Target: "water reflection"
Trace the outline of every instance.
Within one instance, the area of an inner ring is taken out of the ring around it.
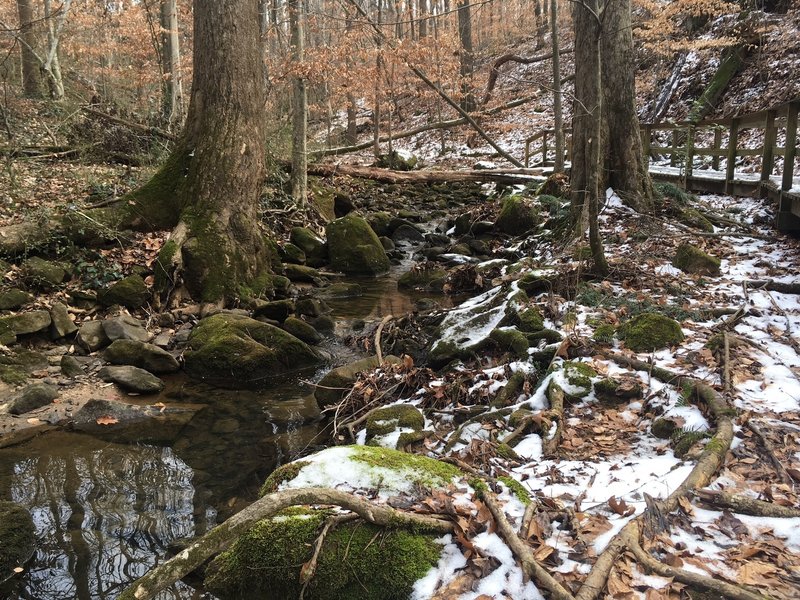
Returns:
[[[213,510],[196,507],[191,469],[169,448],[107,444],[86,436],[59,433],[46,436],[0,458],[3,479],[9,479],[8,498],[28,508],[34,518],[38,543],[31,569],[21,583],[18,597],[32,600],[103,599],[116,597],[126,585],[145,573],[165,551],[172,541],[197,535],[194,516],[196,508],[213,514]],[[199,597],[187,585],[180,584],[158,596],[163,600]]]

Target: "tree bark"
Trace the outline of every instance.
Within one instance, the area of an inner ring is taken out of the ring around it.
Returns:
[[[47,54],[41,69],[46,75],[51,98],[57,101],[63,100],[65,94],[58,53],[61,30],[70,7],[72,0],[64,0],[57,16],[52,13],[51,0],[44,0],[44,14],[47,27],[47,37],[48,41]]]
[[[428,0],[418,0],[418,35],[420,40],[424,39],[428,34],[427,18],[429,13]]]
[[[636,105],[635,82],[635,60],[632,34],[631,11],[631,0],[606,0],[602,18],[603,26],[601,43],[602,57],[603,113],[604,127],[602,149],[605,160],[605,177],[601,188],[612,187],[627,205],[640,212],[652,211],[653,205],[653,189],[642,149]],[[578,75],[576,62],[576,80]]]
[[[551,9],[550,13],[551,25],[551,32],[553,52],[553,62],[552,66],[553,76],[553,108],[554,114],[555,148],[554,173],[560,173],[564,171],[564,139],[562,105],[562,92],[560,72],[560,66],[558,26],[558,10],[557,8],[558,0],[551,0]]]
[[[22,70],[22,85],[24,94],[30,98],[41,97],[41,85],[39,69],[39,62],[34,49],[36,43],[33,26],[34,17],[33,12],[32,0],[17,0],[17,5],[20,28],[19,33]]]
[[[156,270],[161,287],[183,287],[195,301],[215,303],[236,298],[269,270],[264,240],[258,227],[257,208],[265,173],[265,153],[263,94],[264,88],[259,39],[258,3],[247,0],[196,0],[194,7],[194,75],[185,131],[161,170],[144,186],[124,199],[127,213],[122,220],[125,225],[144,230],[175,227],[160,253]]]
[[[296,203],[302,206],[305,202],[307,193],[307,122],[308,106],[306,84],[302,64],[304,57],[304,10],[302,0],[289,0],[288,6],[290,18],[292,57],[297,71],[294,76],[293,89],[293,125],[292,148],[292,174],[291,178],[292,196]]]
[[[459,37],[461,45],[460,62],[461,87],[462,95],[461,105],[464,111],[469,112],[475,110],[476,106],[472,85],[472,77],[474,69],[474,55],[472,34],[471,11],[470,0],[460,0],[457,8]]]
[[[170,126],[182,124],[184,113],[184,105],[180,58],[178,21],[176,0],[162,0],[161,7],[161,23],[163,71],[165,75],[163,105],[163,114],[166,121]]]

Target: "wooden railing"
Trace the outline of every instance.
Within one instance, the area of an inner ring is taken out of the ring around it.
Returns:
[[[775,157],[783,157],[779,188],[782,192],[792,189],[796,169],[795,160],[798,156],[797,139],[799,99],[768,110],[725,119],[715,119],[696,122],[681,122],[641,123],[640,128],[644,155],[652,158],[667,157],[671,166],[682,168],[682,177],[685,183],[695,176],[695,158],[700,157],[710,157],[711,170],[719,172],[724,158],[724,185],[726,193],[732,193],[735,181],[737,159],[744,157],[760,157],[759,174],[760,183],[769,183],[776,165]],[[542,159],[535,162],[533,166],[547,166],[553,164],[554,154],[553,147],[548,142],[554,135],[554,129],[544,129],[526,139],[524,162],[526,167],[531,166],[531,159],[540,155]],[[740,133],[747,129],[763,129],[763,141],[760,147],[754,148],[739,147]],[[659,132],[671,132],[669,146],[653,144],[653,136]],[[565,129],[565,159],[570,160],[572,152],[571,129]],[[701,146],[696,142],[701,134],[710,141],[710,146]],[[783,146],[777,144],[778,134],[780,130],[785,130]]]

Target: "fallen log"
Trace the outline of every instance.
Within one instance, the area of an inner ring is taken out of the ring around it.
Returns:
[[[369,179],[385,183],[457,183],[468,182],[487,183],[491,182],[511,185],[530,182],[534,177],[540,177],[544,174],[541,169],[503,169],[451,171],[422,171],[404,172],[374,167],[365,167],[337,164],[318,164],[309,165],[307,170],[309,175],[328,177],[340,175]]]

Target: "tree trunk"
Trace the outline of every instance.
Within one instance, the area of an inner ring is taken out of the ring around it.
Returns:
[[[601,43],[602,56],[603,118],[604,127],[602,151],[605,157],[605,176],[602,189],[612,187],[627,205],[640,212],[652,211],[653,206],[653,191],[647,164],[644,160],[637,113],[634,76],[635,72],[635,60],[632,33],[630,0],[606,0],[602,18],[603,28]],[[576,61],[576,80],[578,75]]]
[[[560,173],[564,171],[564,139],[562,105],[562,90],[560,72],[559,40],[558,31],[558,11],[557,6],[558,0],[551,0],[551,9],[550,13],[551,25],[551,32],[553,51],[553,108],[554,114],[555,148],[554,173]]]
[[[175,228],[159,254],[156,272],[158,286],[163,289],[184,288],[195,301],[215,303],[240,297],[243,290],[257,291],[256,284],[269,270],[264,240],[259,230],[257,209],[265,174],[265,154],[263,93],[264,89],[259,38],[258,3],[247,0],[194,0],[194,72],[186,128],[162,169],[144,186],[125,199],[127,214],[122,223],[140,229]]]
[[[34,18],[32,0],[17,0],[17,4],[20,29],[19,33],[22,70],[22,85],[25,96],[35,98],[41,96],[41,86],[38,59],[34,50],[35,44],[35,37],[33,27]]]
[[[461,103],[462,109],[468,112],[475,110],[476,106],[474,95],[472,88],[472,77],[474,69],[474,59],[470,0],[460,0],[458,4],[458,19],[459,37],[461,45],[460,62],[460,67],[462,98]]]
[[[427,18],[429,11],[428,4],[428,0],[418,0],[418,30],[419,40],[423,39],[428,36]]]
[[[182,124],[184,113],[183,87],[181,73],[177,8],[177,0],[162,0],[161,7],[162,53],[163,68],[165,74],[164,91],[164,103],[163,114],[166,121],[170,126]]]
[[[302,71],[302,63],[304,59],[304,12],[302,0],[289,0],[289,7],[291,35],[292,57],[297,71],[294,76],[293,89],[293,126],[292,149],[292,173],[291,178],[292,196],[297,204],[303,205],[306,199],[307,191],[307,120],[308,105],[305,77]]]
[[[45,61],[41,68],[46,75],[51,98],[57,101],[63,100],[65,94],[58,53],[58,49],[61,29],[71,4],[71,0],[65,0],[60,9],[58,16],[54,15],[51,8],[51,0],[44,0],[44,13],[47,29],[48,46]]]

